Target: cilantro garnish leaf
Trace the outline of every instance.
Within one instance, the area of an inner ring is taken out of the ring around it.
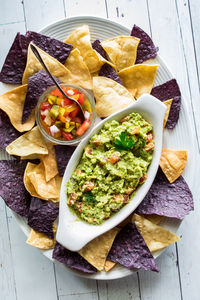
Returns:
[[[132,148],[136,145],[135,144],[132,138],[127,136],[125,132],[121,132],[119,136],[120,137],[116,137],[114,143],[113,143],[116,149],[119,150],[127,150]]]
[[[90,202],[95,202],[95,196],[90,192],[86,192],[88,193],[84,193],[84,195],[87,201]]]

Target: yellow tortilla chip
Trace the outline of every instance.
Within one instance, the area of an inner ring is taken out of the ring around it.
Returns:
[[[40,233],[32,229],[31,230],[28,238],[26,242],[26,243],[30,245],[38,248],[41,249],[45,250],[54,248],[56,240],[55,241],[55,236],[57,229],[56,225],[53,222],[54,239],[51,239],[44,234],[42,233]]]
[[[78,49],[86,64],[88,68],[91,73],[97,71],[99,68],[99,58],[95,51],[92,47],[90,39],[89,25],[84,25],[80,27],[79,27],[70,34],[65,41],[65,42],[70,44],[74,46],[73,47]]]
[[[141,216],[136,214],[134,214],[132,219],[135,223],[137,227],[144,239],[150,251],[153,252],[163,249],[168,246],[180,240],[180,237],[164,228],[157,225],[153,223]]]
[[[22,132],[30,130],[34,125],[35,123],[35,111],[33,110],[27,121],[23,124],[22,123],[22,119],[23,109],[27,91],[27,84],[18,87],[5,93],[1,95],[0,96],[0,109],[2,109],[8,116],[12,125],[19,131]]]
[[[147,219],[151,222],[157,225],[158,224],[162,221],[160,220],[163,220],[165,217],[154,214],[150,215],[140,215],[143,217]]]
[[[30,131],[24,134],[15,140],[6,147],[6,151],[11,155],[22,156],[29,157],[35,154],[48,154],[48,150],[43,137],[39,130],[37,126]]]
[[[111,230],[96,238],[90,242],[79,251],[79,254],[85,259],[92,265],[100,271],[104,269],[106,258],[112,246],[114,240],[119,230],[118,228],[113,228]]]
[[[162,151],[160,161],[160,166],[162,169],[162,170],[166,176],[170,183],[173,183],[182,173],[186,165],[187,159],[187,151],[185,150],[178,150],[166,149],[162,149]]]
[[[163,102],[166,106],[167,108],[164,119],[163,124],[163,128],[165,128],[168,118],[169,114],[173,99],[169,99],[169,100]]]
[[[44,200],[50,200],[54,202],[58,202],[59,200],[59,192],[58,188],[57,181],[54,176],[50,181],[46,182],[45,177],[45,172],[44,165],[41,161],[41,163],[37,165],[36,164],[28,163],[24,174],[24,184],[27,190],[32,196],[37,197]]]
[[[80,53],[90,72],[91,73],[97,72],[103,64],[107,62],[113,66],[114,65],[110,63],[106,60],[97,52],[93,49],[91,44],[89,27],[88,25],[84,25],[80,27],[79,27],[70,34],[65,41],[65,42],[70,44],[73,45],[74,49],[77,48],[80,52]]]
[[[70,72],[65,66],[45,52],[39,48],[34,45],[37,49],[45,63],[47,67],[51,73],[53,75],[57,78],[62,82],[68,82],[69,78],[71,77],[71,73]],[[37,58],[36,58],[29,45],[28,50],[27,61],[25,70],[23,75],[23,79],[22,80],[23,84],[28,83],[28,78],[40,70],[44,69],[43,68]]]
[[[40,157],[44,165],[45,171],[45,176],[46,182],[47,182],[53,178],[58,174],[57,162],[56,161],[55,151],[53,145],[50,143],[46,143],[46,146],[48,150],[48,154],[46,155],[40,155]]]
[[[111,270],[116,264],[116,262],[113,262],[109,260],[106,260],[104,267],[105,271],[107,272]]]
[[[121,79],[123,84],[130,92],[135,93],[135,89],[137,90],[135,95],[136,99],[140,97],[142,94],[146,93],[150,94],[151,91],[153,86],[158,66],[159,65],[150,65],[138,64],[133,66],[132,66],[122,70],[118,73]]]
[[[76,48],[73,50],[72,50],[70,54],[65,63],[65,65],[69,71],[73,74],[73,79],[71,83],[76,84],[84,88],[88,89],[92,89],[92,79],[89,70],[80,53],[80,51]]]
[[[108,78],[99,76],[100,77],[94,77],[93,80],[93,89],[94,95],[96,99],[96,111],[98,116],[101,117],[106,117],[128,106],[134,102],[135,101],[133,97],[125,87],[113,80]]]
[[[108,55],[110,59],[115,65],[118,71],[131,66],[134,65],[135,61],[136,61],[137,49],[140,39],[130,36],[120,36],[101,42],[101,44]]]

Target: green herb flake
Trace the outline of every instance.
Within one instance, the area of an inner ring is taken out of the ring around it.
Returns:
[[[116,149],[119,150],[128,150],[134,147],[135,145],[135,144],[132,138],[128,136],[125,132],[121,132],[119,136],[120,137],[116,137],[114,143],[113,143]]]
[[[91,203],[91,202],[94,203],[95,201],[95,196],[90,192],[86,192],[88,193],[84,193],[84,196],[87,201]]]

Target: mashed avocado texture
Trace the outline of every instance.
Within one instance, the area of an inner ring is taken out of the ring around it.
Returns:
[[[137,113],[132,113],[119,122],[114,120],[105,123],[103,127],[98,133],[93,136],[88,144],[85,148],[81,159],[66,186],[67,203],[78,216],[82,220],[95,225],[100,224],[107,220],[128,203],[135,192],[136,188],[146,180],[148,167],[152,160],[152,156],[154,145],[152,133],[152,126]]]

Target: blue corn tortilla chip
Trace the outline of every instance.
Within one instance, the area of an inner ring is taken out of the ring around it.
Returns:
[[[21,40],[25,36],[23,36],[19,33],[18,32],[4,62],[2,69],[0,73],[0,81],[5,83],[12,84],[21,84],[23,74],[26,64],[27,50],[25,54],[21,46]]]
[[[13,127],[13,126],[10,121],[8,116],[7,115],[4,111],[0,110],[0,148],[5,150],[6,147],[12,142],[20,136],[23,134],[19,132]]]
[[[36,32],[31,31],[27,31],[25,35],[26,41],[27,39],[28,45],[32,40],[34,43],[34,44],[47,53],[56,59],[61,63],[64,64],[71,51],[73,47],[72,45],[68,44],[48,36],[40,34]]]
[[[103,76],[111,79],[122,85],[122,82],[120,78],[112,66],[108,64],[104,64],[101,68],[99,72],[99,76]]]
[[[142,202],[135,211],[138,213],[147,215],[154,214],[182,220],[190,211],[194,209],[193,197],[191,192],[185,180],[180,176],[174,183],[169,183],[168,180],[160,168],[159,169],[155,179],[149,191]]]
[[[108,56],[107,56],[106,52],[101,45],[101,44],[100,40],[95,40],[92,44],[92,48],[98,52],[104,59],[108,60]]]
[[[148,270],[159,272],[154,259],[141,234],[139,232],[135,224],[136,223],[128,223],[119,233],[115,239],[111,249],[108,255],[107,259],[120,264],[130,269],[138,269],[142,268]]]
[[[70,146],[55,145],[54,147],[55,149],[57,165],[60,177],[62,177],[63,176],[67,165],[76,147]]]
[[[165,101],[170,99],[173,98],[172,104],[170,110],[168,118],[166,125],[166,128],[171,129],[173,129],[177,123],[178,122],[181,104],[181,93],[178,85],[176,79],[171,79],[163,84],[155,87],[152,89],[151,94],[157,98],[162,101]]]
[[[139,38],[140,40],[137,50],[137,53],[136,64],[140,64],[149,59],[155,58],[157,56],[158,48],[156,47],[155,46],[152,40],[147,33],[142,30],[141,28],[136,25],[134,25],[131,32],[131,36],[133,36]]]
[[[91,265],[81,256],[76,252],[73,252],[65,248],[57,242],[56,243],[53,252],[53,258],[64,264],[68,267],[76,270],[79,271],[90,274],[93,274],[97,272],[97,269]]]
[[[56,219],[58,215],[59,211],[59,207],[55,204],[49,201],[45,201],[35,197],[32,197],[28,215],[28,225],[33,229],[36,231],[44,234],[50,238],[54,239],[53,227],[53,223]]]
[[[43,70],[40,70],[28,79],[28,88],[23,110],[22,123],[25,123],[32,111],[36,106],[38,102],[39,98],[46,89],[51,86],[55,84],[54,83],[47,73]],[[59,84],[60,82],[58,79],[54,77]]]
[[[0,73],[0,81],[5,83],[14,84],[21,84],[24,71],[26,66],[28,47],[30,42],[33,40],[34,44],[53,57],[63,64],[64,64],[72,49],[72,45],[63,42],[53,38],[31,31],[27,31],[25,35],[18,33],[17,34],[5,60],[4,64]]]
[[[29,210],[31,198],[30,194],[26,190],[23,181],[24,171],[28,160],[11,160],[7,161],[2,159],[0,162],[0,195],[3,199],[8,207],[15,212],[23,217],[27,217]]]

